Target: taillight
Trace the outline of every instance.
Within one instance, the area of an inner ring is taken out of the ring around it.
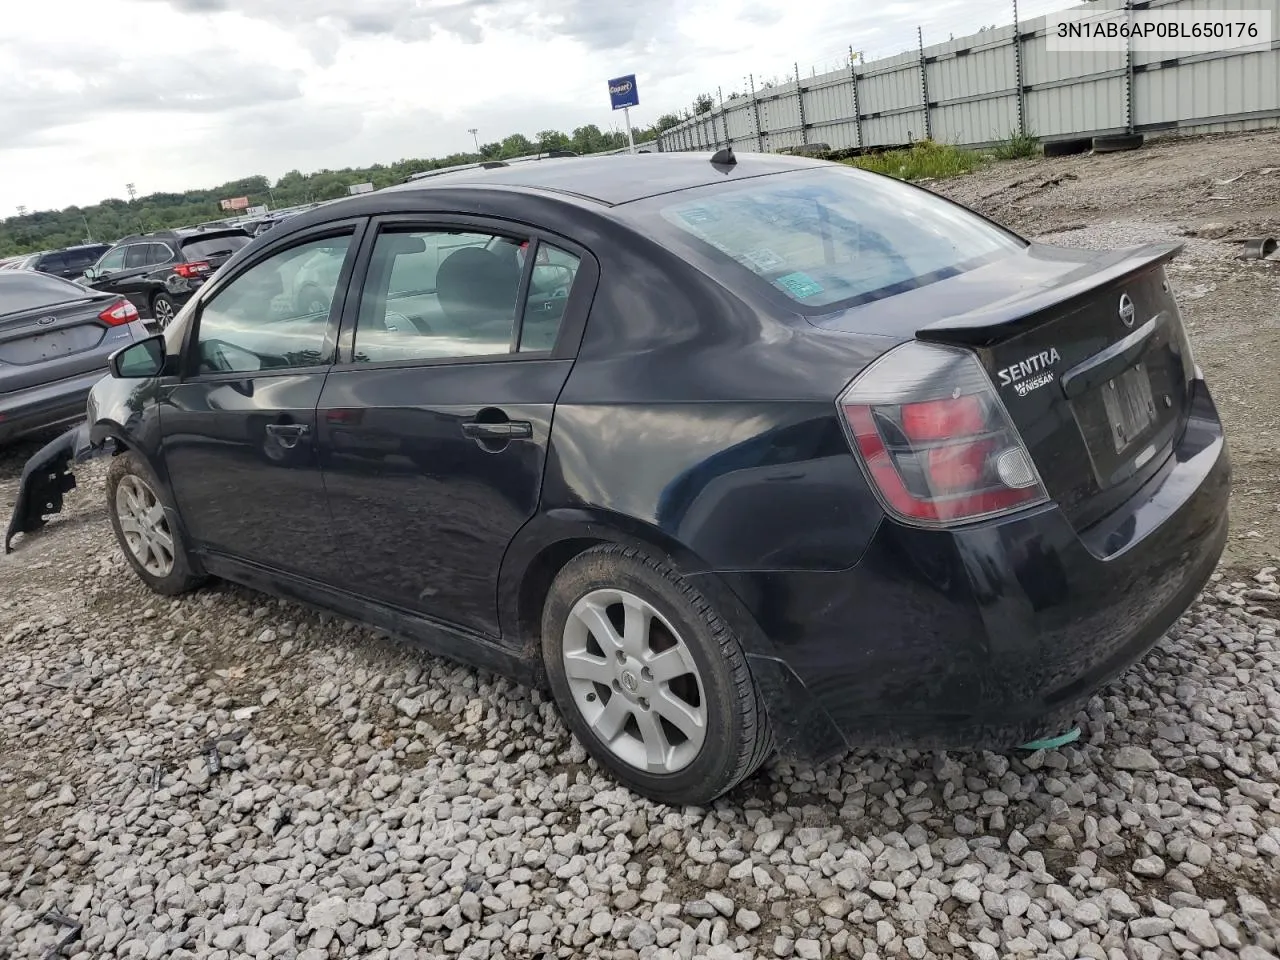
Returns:
[[[887,353],[856,378],[838,401],[870,480],[888,511],[907,521],[925,524],[955,523],[993,516],[1048,500],[1045,487],[989,378],[974,354],[966,350],[911,341]]]
[[[210,266],[208,262],[204,261],[198,261],[190,263],[182,263],[175,265],[174,272],[181,277],[189,279],[205,275],[209,272]]]
[[[136,307],[126,299],[121,299],[114,302],[99,314],[98,318],[109,326],[117,326],[129,323],[138,319],[139,313]]]

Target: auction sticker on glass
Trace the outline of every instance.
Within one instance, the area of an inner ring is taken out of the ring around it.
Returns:
[[[1046,15],[1045,20],[1048,52],[1122,52],[1205,53],[1252,48],[1267,50],[1274,39],[1271,9],[1171,10],[1167,8],[1121,9],[1079,8]]]

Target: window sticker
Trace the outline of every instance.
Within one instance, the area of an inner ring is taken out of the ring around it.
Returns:
[[[822,294],[824,287],[806,273],[797,271],[777,278],[772,282],[797,299],[803,299]]]

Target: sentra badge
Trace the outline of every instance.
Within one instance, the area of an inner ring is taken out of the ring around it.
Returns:
[[[1055,379],[1055,375],[1050,368],[1059,362],[1060,356],[1056,348],[1051,347],[1047,350],[1034,354],[1019,362],[998,370],[997,373],[1001,387],[1012,387],[1019,396],[1023,396]]]

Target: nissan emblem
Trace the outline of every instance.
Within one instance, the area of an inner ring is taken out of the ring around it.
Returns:
[[[1121,295],[1119,303],[1119,317],[1126,327],[1132,327],[1134,323],[1136,312],[1134,304],[1129,295],[1126,293]]]

